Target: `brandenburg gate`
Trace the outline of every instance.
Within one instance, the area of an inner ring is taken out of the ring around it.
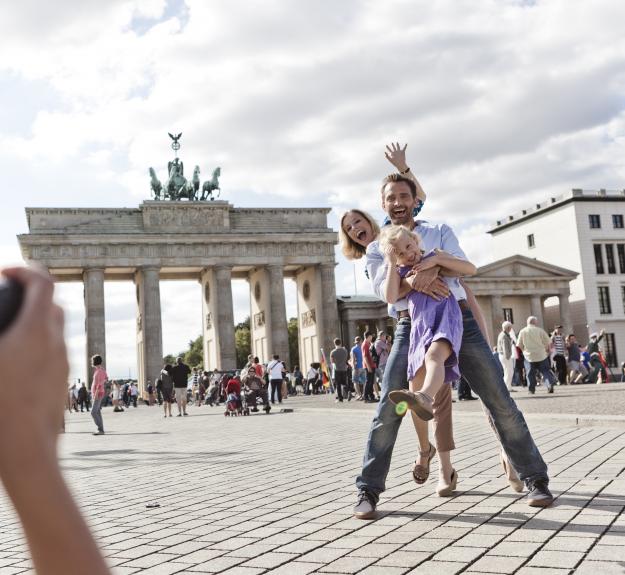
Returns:
[[[106,358],[104,281],[132,280],[136,287],[136,318],[138,378],[142,390],[148,378],[154,382],[163,366],[160,280],[197,280],[201,285],[204,350],[204,369],[235,370],[235,351],[234,322],[231,279],[247,279],[250,289],[250,318],[252,353],[266,363],[275,352],[289,364],[289,356],[284,277],[296,281],[300,363],[304,366],[319,360],[320,348],[333,349],[332,340],[339,332],[334,272],[337,235],[327,224],[328,208],[237,208],[225,201],[208,201],[208,195],[199,200],[199,181],[182,184],[171,176],[182,176],[182,163],[177,158],[170,165],[169,177],[162,197],[163,188],[150,169],[155,200],[144,201],[138,208],[26,208],[29,232],[18,237],[24,260],[44,265],[58,282],[81,281],[84,286],[87,381],[90,377],[89,357],[97,353]],[[188,192],[187,200],[180,199],[185,188]]]

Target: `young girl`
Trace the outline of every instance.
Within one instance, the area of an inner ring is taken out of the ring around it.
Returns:
[[[410,391],[404,390],[393,391],[388,395],[393,403],[406,402],[407,406],[420,418],[427,421],[433,418],[432,399],[443,385],[459,379],[458,360],[462,337],[462,314],[457,301],[451,294],[446,298],[437,300],[420,292],[412,291],[408,296],[411,325],[410,345],[408,355],[408,378],[410,382]],[[440,250],[424,253],[419,235],[402,226],[392,225],[383,229],[380,236],[380,246],[385,254],[389,267],[384,288],[386,302],[393,303],[399,299],[400,280],[412,271],[417,272],[439,265],[443,275],[473,275],[476,271],[475,265]]]

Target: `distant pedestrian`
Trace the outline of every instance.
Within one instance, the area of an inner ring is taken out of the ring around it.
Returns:
[[[182,357],[178,357],[176,365],[172,369],[172,376],[179,417],[183,415],[187,417],[187,392],[188,380],[191,370],[188,365],[185,364]]]
[[[352,379],[357,393],[356,400],[364,400],[364,383],[363,379],[365,376],[365,370],[364,370],[360,336],[356,336],[354,340],[354,345],[350,351],[350,356],[352,368]]]
[[[530,366],[527,376],[528,386],[528,390],[530,394],[534,394],[536,386],[536,376],[539,372],[547,385],[548,393],[553,393],[556,379],[550,368],[549,363],[550,338],[546,332],[537,325],[538,319],[531,315],[527,320],[527,326],[519,332],[518,340],[518,344]]]
[[[85,407],[89,411],[88,400],[89,394],[84,381],[78,391],[78,402],[80,406],[80,411],[83,412]]]
[[[278,354],[274,354],[271,362],[268,363],[267,370],[269,377],[271,390],[270,393],[271,403],[274,404],[277,397],[279,405],[282,403],[282,386],[284,374],[284,365],[280,360]]]
[[[568,358],[568,362],[569,380],[571,384],[582,383],[584,376],[588,373],[581,361],[581,352],[579,344],[577,342],[574,334],[568,334],[566,341],[566,346]]]
[[[498,359],[502,366],[504,375],[505,384],[509,391],[512,391],[512,383],[515,361],[515,351],[516,343],[513,337],[512,323],[508,321],[504,321],[497,339],[497,351]]]
[[[172,368],[171,364],[166,364],[162,370],[161,370],[159,379],[157,383],[157,388],[161,395],[163,400],[164,413],[164,417],[172,417],[171,408],[174,398],[174,385],[171,373],[172,373]]]
[[[130,399],[132,402],[134,408],[137,408],[138,392],[138,388],[135,382],[134,381],[130,383],[129,390]]]
[[[564,337],[562,334],[562,326],[560,325],[555,327],[551,337],[551,341],[553,349],[553,359],[556,369],[559,385],[567,385],[567,371],[566,348],[566,342]]]
[[[351,398],[351,394],[347,386],[347,366],[348,354],[347,350],[343,347],[340,339],[337,337],[334,341],[335,348],[330,352],[330,361],[333,367],[334,379],[337,395],[336,402],[343,402],[344,396],[344,391],[349,401]]]
[[[153,406],[155,403],[155,399],[154,386],[151,381],[148,378],[147,382],[148,404],[149,406]]]
[[[605,332],[602,329],[599,335],[592,333],[586,349],[589,357],[590,369],[590,373],[587,380],[591,383],[597,383],[599,375],[602,374],[602,381],[606,381],[605,371],[601,362],[599,343],[604,336]]]
[[[103,421],[101,411],[101,406],[105,392],[104,382],[109,378],[102,364],[103,362],[101,355],[94,355],[91,360],[94,370],[93,379],[91,387],[91,393],[93,404],[91,414],[97,428],[97,432],[92,435],[104,435],[104,430]]]
[[[391,347],[389,340],[390,335],[387,337],[383,331],[379,331],[376,339],[374,343],[374,349],[378,358],[376,372],[377,382],[381,388],[384,373]]]
[[[364,399],[365,403],[369,403],[378,401],[374,395],[374,382],[376,366],[371,351],[373,336],[373,332],[367,330],[364,335],[364,340],[361,347],[362,353],[363,366],[366,374],[366,380],[364,392]]]

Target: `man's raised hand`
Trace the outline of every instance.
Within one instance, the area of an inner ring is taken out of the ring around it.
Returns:
[[[399,143],[392,143],[386,146],[385,158],[400,172],[405,172],[408,167],[406,161],[406,153],[407,143],[402,148]]]

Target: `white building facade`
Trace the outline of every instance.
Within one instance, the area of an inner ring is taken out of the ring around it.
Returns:
[[[625,191],[590,191],[575,189],[569,193],[534,206],[498,222],[489,232],[493,239],[493,255],[497,259],[519,254],[578,272],[579,276],[571,282],[570,311],[573,330],[580,342],[586,344],[589,334],[605,329],[606,335],[601,345],[609,365],[615,367],[625,360]],[[561,323],[556,302],[543,299],[545,328],[549,330]]]

